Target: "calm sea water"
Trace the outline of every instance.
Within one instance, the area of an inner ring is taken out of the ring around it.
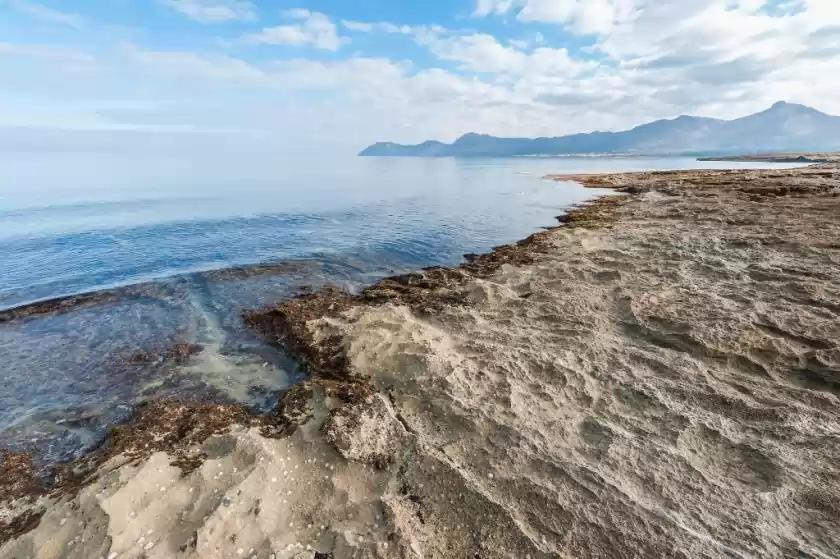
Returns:
[[[64,153],[0,155],[0,310],[52,297],[149,282],[156,286],[105,305],[0,327],[0,380],[0,446],[35,450],[46,460],[63,460],[100,441],[107,427],[126,418],[134,404],[150,398],[184,395],[242,402],[262,410],[302,374],[277,349],[261,343],[241,327],[240,311],[288,297],[305,286],[336,284],[352,289],[386,275],[432,265],[457,265],[463,253],[484,251],[554,224],[554,216],[595,194],[577,185],[540,180],[548,172],[587,172],[737,166],[733,164],[700,163],[688,158],[532,159],[481,160],[368,158],[272,160],[268,158],[181,157]],[[132,361],[138,350],[154,354],[178,341],[202,344],[204,352],[178,366],[164,359]],[[206,272],[240,266],[289,261],[296,265],[278,274],[221,276]]]

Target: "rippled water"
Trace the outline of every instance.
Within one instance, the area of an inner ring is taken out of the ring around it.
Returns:
[[[142,157],[113,154],[16,154],[14,159],[0,154],[0,309],[54,297],[142,283],[144,288],[124,293],[107,304],[0,326],[0,374],[4,387],[0,397],[0,446],[36,450],[48,460],[66,459],[102,439],[106,427],[127,417],[134,404],[152,397],[181,396],[242,402],[262,410],[301,375],[292,362],[241,328],[241,310],[270,303],[306,288],[331,283],[352,289],[386,275],[430,265],[453,265],[467,252],[481,252],[554,224],[554,215],[594,194],[577,185],[539,180],[546,173],[679,168],[716,165],[680,158],[455,160],[451,159],[314,159],[274,162],[265,158],[233,162],[220,158]],[[207,272],[239,266],[295,261],[279,273],[219,275]],[[166,358],[166,349],[178,342],[201,344],[203,351],[182,364]]]

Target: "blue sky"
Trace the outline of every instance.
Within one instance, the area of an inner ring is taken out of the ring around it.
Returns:
[[[510,136],[562,135],[570,132],[626,128],[649,120],[691,114],[729,118],[762,109],[778,100],[797,101],[840,114],[840,3],[835,0],[468,0],[444,1],[100,0],[0,0],[0,149],[113,149],[145,149],[151,146],[252,145],[295,151],[327,149],[356,150],[376,140],[415,142],[430,138],[448,140],[470,131]]]

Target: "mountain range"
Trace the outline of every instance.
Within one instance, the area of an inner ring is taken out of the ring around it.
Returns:
[[[386,142],[376,143],[358,154],[364,156],[463,157],[604,154],[671,154],[722,155],[738,153],[831,151],[840,150],[840,117],[829,115],[804,105],[780,101],[764,111],[734,120],[726,120],[689,116],[654,121],[626,131],[582,133],[559,137],[525,138],[504,138],[472,133],[464,135],[451,144],[431,140],[417,145],[404,145]]]

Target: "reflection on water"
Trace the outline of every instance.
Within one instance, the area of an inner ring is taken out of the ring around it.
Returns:
[[[35,450],[48,460],[66,459],[101,440],[107,427],[126,418],[134,404],[152,398],[171,396],[239,402],[260,410],[271,406],[279,394],[302,377],[292,362],[242,328],[241,310],[257,307],[326,283],[353,289],[384,276],[425,266],[457,264],[464,253],[485,251],[498,244],[514,241],[554,222],[553,216],[594,194],[575,184],[540,181],[544,173],[688,167],[698,164],[688,159],[578,160],[488,160],[355,159],[327,164],[322,162],[246,165],[231,169],[209,161],[96,159],[42,155],[0,161],[0,309],[70,294],[148,282],[155,288],[134,290],[109,303],[0,326],[0,359],[4,389],[0,393],[0,446]],[[237,266],[292,261],[296,264],[247,271],[214,273]],[[175,352],[176,344],[199,344],[203,351],[192,356]]]

